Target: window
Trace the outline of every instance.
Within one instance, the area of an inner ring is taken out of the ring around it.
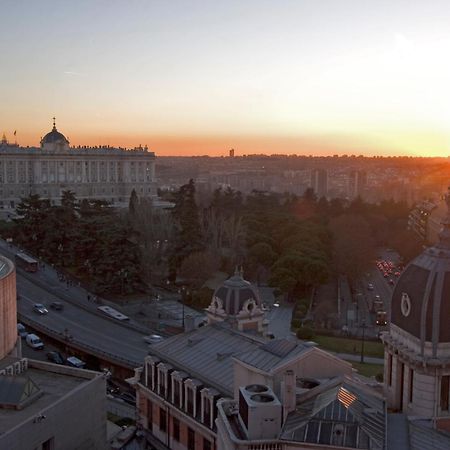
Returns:
[[[187,446],[188,450],[195,450],[195,432],[193,429],[189,428],[188,429],[188,444]]]
[[[153,420],[153,403],[149,400],[147,400],[147,415],[149,428],[151,429]]]
[[[203,397],[203,421],[209,428],[210,426],[211,419],[210,404],[210,399],[206,397]]]
[[[180,405],[180,383],[178,380],[174,380],[174,400],[173,400],[175,405],[178,406]]]
[[[413,369],[410,369],[409,372],[409,403],[412,403],[413,399],[413,390],[414,374]]]
[[[173,420],[173,439],[178,442],[180,441],[180,423],[178,419],[174,417]]]
[[[449,407],[449,392],[450,376],[446,375],[448,376],[442,376],[441,379],[441,383],[440,402],[440,406],[442,411],[448,411]]]
[[[194,407],[193,390],[189,388],[187,390],[187,413],[192,416],[194,415]]]
[[[167,418],[166,411],[162,408],[160,408],[159,411],[159,427],[161,431],[166,432],[167,430]]]
[[[53,437],[47,440],[48,441],[43,442],[42,446],[42,450],[54,450],[54,439]]]
[[[165,395],[165,374],[164,372],[160,370],[158,375],[159,379],[159,386],[158,393],[162,396],[164,397]]]
[[[211,447],[211,443],[208,439],[204,438],[203,439],[203,450],[211,450],[212,446]]]

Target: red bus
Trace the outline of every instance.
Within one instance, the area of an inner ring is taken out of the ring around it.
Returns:
[[[37,272],[38,270],[38,261],[31,257],[23,253],[16,253],[15,258],[16,266],[21,268],[28,272]]]

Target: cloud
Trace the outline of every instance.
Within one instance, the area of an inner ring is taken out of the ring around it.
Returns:
[[[64,71],[63,74],[70,76],[87,76],[87,74],[79,72],[71,71]]]

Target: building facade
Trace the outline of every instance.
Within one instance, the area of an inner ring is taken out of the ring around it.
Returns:
[[[42,138],[39,147],[21,147],[16,144],[10,144],[4,135],[0,143],[0,209],[14,209],[23,197],[35,194],[49,199],[54,203],[58,203],[64,190],[72,190],[78,199],[94,199],[105,200],[118,206],[127,204],[133,188],[140,197],[148,197],[156,195],[155,173],[155,154],[140,146],[131,150],[106,146],[96,147],[71,147],[65,136],[57,130],[54,122],[53,129]]]
[[[257,290],[237,273],[215,291],[208,312],[208,324],[199,328],[188,327],[186,332],[150,346],[149,355],[145,359],[143,367],[137,369],[134,378],[127,380],[135,388],[137,395],[138,425],[151,446],[158,449],[187,450],[213,450],[222,448],[217,426],[219,399],[238,400],[241,387],[256,384],[268,385],[277,396],[282,394],[286,371],[292,371],[294,377],[312,377],[325,378],[352,374],[352,368],[350,364],[315,347],[296,340],[280,339],[268,339],[264,337],[265,328],[262,319],[261,304]]]
[[[409,264],[399,279],[393,293],[391,305],[391,320],[390,331],[383,336],[385,347],[385,392],[390,408],[407,414],[429,419],[439,428],[450,431],[450,330],[449,326],[450,306],[450,189],[446,199],[448,210],[438,242],[435,246],[429,248]]]

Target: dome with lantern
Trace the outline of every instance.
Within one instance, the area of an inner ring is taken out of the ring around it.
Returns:
[[[215,289],[210,305],[206,310],[209,323],[216,322],[228,322],[243,331],[250,330],[256,330],[263,333],[263,328],[266,324],[264,320],[264,312],[262,308],[262,303],[257,288],[248,281],[244,279],[242,270],[236,269],[234,275],[225,281]]]

